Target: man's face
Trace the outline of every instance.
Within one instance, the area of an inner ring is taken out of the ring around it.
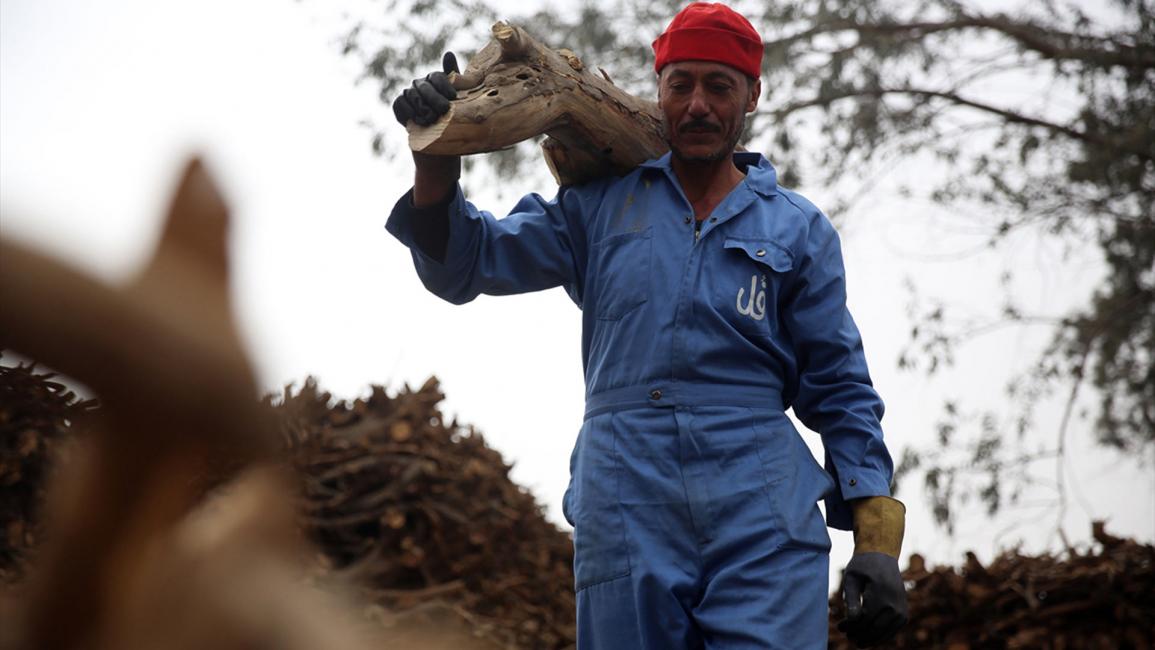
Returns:
[[[686,162],[713,162],[727,158],[733,151],[742,133],[746,113],[754,111],[760,91],[760,81],[750,82],[742,73],[724,64],[700,61],[683,61],[669,64],[662,69],[658,81],[659,88],[658,101],[662,116],[666,139],[675,155]]]

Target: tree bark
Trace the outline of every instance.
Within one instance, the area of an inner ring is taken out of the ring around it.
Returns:
[[[464,73],[450,77],[459,94],[442,120],[428,127],[408,125],[410,149],[430,154],[464,155],[497,151],[541,134],[549,136],[541,143],[547,164],[559,184],[568,185],[600,177],[625,174],[643,161],[662,155],[668,148],[662,133],[660,115],[656,103],[634,97],[614,85],[605,71],[591,72],[571,50],[552,50],[528,35],[522,28],[499,22],[492,27],[493,39],[473,58]]]

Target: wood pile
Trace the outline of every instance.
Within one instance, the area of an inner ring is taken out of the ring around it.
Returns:
[[[572,539],[547,520],[533,496],[508,478],[510,468],[477,432],[446,420],[438,408],[443,396],[434,378],[417,390],[403,389],[391,398],[382,387],[373,387],[368,398],[339,403],[310,380],[298,391],[287,389],[277,406],[291,460],[302,480],[304,526],[332,570],[353,579],[369,599],[391,612],[430,602],[449,603],[471,621],[478,633],[507,647],[543,649],[572,647],[575,642]]]
[[[1146,650],[1155,647],[1155,547],[1108,535],[1101,522],[1094,523],[1093,536],[1099,548],[1082,552],[1073,549],[1064,555],[1029,556],[1008,550],[986,567],[970,552],[962,568],[938,567],[928,571],[923,556],[913,554],[903,575],[907,582],[911,621],[893,641],[882,648],[933,650]],[[831,599],[830,650],[842,650],[854,647],[833,627],[845,612],[840,595]]]
[[[369,622],[383,623],[382,639],[429,638],[424,621],[432,620],[449,634],[464,623],[474,637],[497,648],[569,648],[575,644],[572,545],[569,535],[547,521],[534,497],[509,479],[509,465],[474,431],[444,420],[438,406],[443,397],[434,378],[417,390],[404,389],[394,396],[375,386],[368,397],[348,403],[337,401],[308,380],[300,390],[288,390],[272,409],[284,435],[285,461],[294,468],[299,491],[299,525],[321,554],[312,572],[323,585],[335,578],[352,581]],[[28,365],[0,366],[0,590],[24,589],[24,581],[36,564],[32,554],[43,542],[45,493],[58,451],[90,433],[77,427],[83,414],[98,415],[95,400],[83,401],[51,374]],[[211,483],[221,483],[229,469],[210,465]]]
[[[438,407],[443,397],[434,378],[420,388],[391,395],[379,387],[354,402],[337,401],[310,380],[297,390],[287,389],[272,407],[280,422],[287,462],[298,470],[302,527],[321,553],[319,574],[352,578],[384,622],[397,612],[449,606],[480,635],[506,648],[568,648],[575,642],[571,538],[548,522],[532,496],[509,479],[509,467],[476,431],[446,420]],[[1155,547],[1112,536],[1096,523],[1093,549],[1037,557],[1009,551],[985,566],[971,553],[961,567],[928,568],[922,556],[912,555],[906,571],[912,621],[887,648],[928,650],[1099,649],[1147,649],[1155,646]],[[39,540],[39,507],[53,452],[72,436],[76,421],[91,408],[50,375],[27,366],[0,367],[0,562],[0,583],[9,585],[27,573],[28,553]],[[845,611],[839,596],[831,599],[830,649],[841,650],[853,647],[834,627]]]
[[[96,405],[94,400],[83,400],[63,384],[55,381],[55,374],[37,370],[32,364],[19,364],[14,366],[0,365],[0,586],[15,583],[23,577],[28,553],[37,546],[43,534],[41,512],[44,506],[46,484],[52,458],[69,435],[71,424]]]

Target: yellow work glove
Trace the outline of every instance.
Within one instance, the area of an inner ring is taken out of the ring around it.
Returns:
[[[846,618],[838,624],[838,629],[860,648],[868,647],[890,640],[907,621],[909,614],[904,585],[898,565],[905,524],[905,506],[899,501],[890,497],[878,496],[850,501],[854,517],[855,551],[843,574],[843,597],[847,611]]]
[[[905,506],[900,500],[884,496],[862,498],[850,501],[853,512],[854,522],[855,554],[874,552],[884,553],[896,559],[899,557],[905,529]]]

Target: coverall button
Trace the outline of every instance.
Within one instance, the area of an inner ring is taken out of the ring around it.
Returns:
[[[710,221],[712,222],[710,223],[714,223],[718,221],[718,218],[716,217],[711,217]]]
[[[660,400],[662,396],[661,390],[654,389],[656,390],[651,391],[650,396],[651,400]]]
[[[755,253],[756,257],[761,257],[765,256],[767,250],[763,249],[758,249]]]
[[[692,217],[690,216],[686,216],[684,219],[684,223],[687,224],[691,223],[692,219]]]
[[[853,478],[850,478],[848,482],[851,487],[856,486],[857,482],[857,480]]]

